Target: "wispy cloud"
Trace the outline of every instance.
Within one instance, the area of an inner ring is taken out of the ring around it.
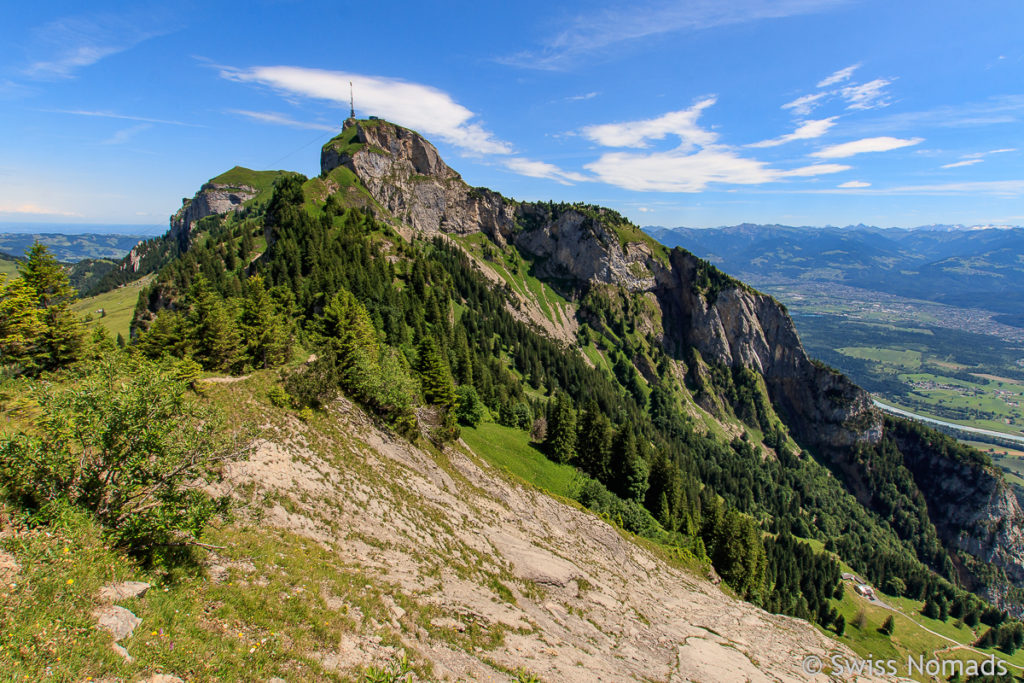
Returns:
[[[589,180],[586,176],[578,173],[565,171],[552,164],[545,162],[516,157],[504,160],[504,166],[514,172],[525,176],[553,180],[564,185],[570,185],[576,182],[583,182]]]
[[[853,74],[861,65],[855,64],[836,71],[817,83],[818,91],[803,95],[782,105],[781,109],[791,109],[795,115],[802,117],[808,116],[813,110],[831,100],[839,100],[845,103],[846,109],[853,110],[863,110],[880,108],[889,106],[892,101],[887,89],[893,83],[892,79],[879,78],[863,83],[851,83],[838,87],[833,87],[850,80]]]
[[[282,125],[295,128],[312,130],[333,131],[337,131],[339,126],[321,123],[300,121],[279,113],[273,112],[260,112],[244,110],[228,110],[228,113],[239,115],[264,123]]]
[[[803,190],[802,192],[815,194],[828,193],[853,193],[869,195],[912,195],[935,196],[972,195],[989,195],[1003,197],[1019,197],[1024,196],[1024,180],[1003,180],[999,181],[988,181],[897,186],[886,188],[854,188],[826,190]]]
[[[147,123],[141,123],[118,131],[109,138],[101,142],[101,144],[108,145],[116,145],[123,144],[129,141],[138,134],[153,127],[153,124]]]
[[[588,100],[598,96],[600,93],[596,91],[592,91],[584,94],[571,96],[564,98],[569,101],[577,101]]]
[[[42,215],[46,216],[81,217],[79,213],[63,211],[55,208],[45,207],[30,203],[20,204],[21,205],[0,204],[0,214]]]
[[[858,189],[870,187],[871,183],[860,181],[850,181],[839,184],[837,187],[841,189]]]
[[[946,164],[940,166],[940,168],[945,169],[949,169],[969,166],[983,162],[983,158],[974,158]]]
[[[814,139],[824,136],[835,124],[837,117],[833,116],[825,119],[813,120],[805,121],[800,124],[793,133],[788,134],[772,139],[766,140],[748,145],[749,147],[758,148],[763,148],[779,146],[793,141]]]
[[[77,110],[69,110],[52,109],[48,110],[39,110],[48,113],[55,113],[81,116],[105,118],[134,121],[157,124],[161,124],[190,127],[206,127],[199,124],[189,123],[180,121],[128,115],[105,111]]]
[[[864,110],[885,107],[892,103],[885,90],[893,81],[879,78],[866,83],[844,87],[840,91],[841,96],[847,103],[849,109]]]
[[[31,32],[29,62],[22,70],[23,75],[33,80],[54,80],[71,78],[79,71],[115,54],[125,51],[151,38],[168,33],[174,23],[164,12],[148,7],[138,7],[117,13],[102,13],[63,17],[38,27]]]
[[[782,105],[781,109],[790,109],[798,116],[807,116],[817,107],[821,100],[827,97],[830,93],[822,92],[802,96],[792,101]]]
[[[264,85],[288,96],[298,96],[330,101],[348,108],[350,82],[354,84],[358,111],[379,116],[437,138],[473,154],[510,154],[513,150],[511,144],[498,139],[480,123],[476,121],[476,114],[455,101],[449,94],[434,87],[390,78],[335,71],[287,66],[258,66],[246,69],[222,68],[220,73],[223,78],[238,82]]]
[[[838,70],[834,72],[829,76],[817,83],[817,88],[824,88],[848,80],[852,75],[861,65],[858,63]]]
[[[648,147],[650,142],[663,139],[670,134],[679,137],[682,144],[688,147],[701,146],[712,143],[718,138],[715,133],[702,129],[696,122],[704,110],[716,103],[716,97],[708,97],[699,101],[691,108],[667,113],[659,117],[645,120],[587,126],[582,131],[584,136],[603,146],[642,148]]]
[[[698,121],[700,114],[715,103],[715,97],[708,97],[696,103],[693,107],[645,120],[588,126],[582,131],[585,136],[603,146],[645,149],[653,142],[672,136],[679,139],[678,146],[671,150],[648,152],[608,152],[584,167],[604,182],[625,189],[637,191],[678,192],[700,192],[712,184],[755,185],[795,178],[829,174],[848,170],[849,166],[838,164],[815,164],[788,170],[776,168],[765,162],[744,156],[735,148],[719,143],[717,133],[702,128]]]
[[[945,164],[939,167],[945,169],[949,169],[970,166],[983,162],[987,156],[1018,151],[1016,148],[1001,148],[982,152],[978,152],[966,154],[962,156],[960,161]]]
[[[536,69],[557,70],[566,68],[582,58],[611,53],[610,46],[634,42],[646,38],[680,32],[694,31],[720,26],[793,16],[823,11],[842,4],[846,0],[733,0],[726,2],[703,0],[682,3],[665,0],[648,0],[638,5],[612,4],[595,11],[589,11],[570,20],[566,28],[548,38],[539,48],[522,52],[500,59],[502,63]]]
[[[847,158],[858,154],[874,152],[883,152],[919,144],[924,138],[903,139],[885,136],[857,140],[826,147],[811,154],[813,157],[830,159]]]
[[[992,97],[982,101],[936,107],[928,110],[906,112],[876,116],[869,120],[851,122],[847,128],[859,134],[868,135],[878,132],[908,131],[918,131],[925,127],[952,128],[1005,124],[1017,124],[1024,123],[1024,94]]]

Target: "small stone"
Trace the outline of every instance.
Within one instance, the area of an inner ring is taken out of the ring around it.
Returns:
[[[268,679],[267,683],[288,683],[282,678],[278,677],[275,677]]]
[[[101,601],[108,602],[116,602],[131,598],[142,598],[152,585],[144,582],[134,581],[126,581],[128,582],[114,583],[107,584],[100,588],[98,596]]]
[[[93,614],[99,628],[106,630],[112,634],[116,642],[131,635],[135,628],[142,623],[141,619],[123,607],[107,605],[96,609]]]
[[[459,632],[464,632],[467,628],[465,624],[455,619],[447,617],[441,617],[439,618],[435,618],[430,621],[430,624],[436,628],[449,629],[455,630]]]
[[[155,674],[149,678],[144,679],[138,683],[185,683],[182,679],[176,676],[165,674]]]

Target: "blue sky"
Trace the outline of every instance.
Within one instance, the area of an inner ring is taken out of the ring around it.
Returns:
[[[348,81],[354,82],[357,116],[377,115],[421,131],[467,181],[519,199],[581,200],[613,207],[641,225],[710,227],[744,222],[822,225],[1024,224],[1024,2],[905,2],[858,0],[721,0],[566,3],[537,2],[323,3],[257,0],[249,3],[33,3],[6,10],[0,39],[0,221],[166,225],[166,218],[207,179],[235,165],[318,173],[319,146],[337,132],[348,111]]]

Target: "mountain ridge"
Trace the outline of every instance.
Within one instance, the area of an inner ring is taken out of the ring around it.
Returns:
[[[866,393],[840,374],[807,358],[792,322],[781,305],[683,249],[668,250],[613,211],[588,205],[513,201],[485,188],[469,188],[427,141],[414,132],[381,120],[347,121],[343,132],[323,146],[320,178],[307,179],[281,177],[269,202],[228,204],[194,224],[200,234],[207,219],[211,235],[224,235],[226,227],[262,226],[266,251],[249,261],[248,272],[264,272],[266,257],[278,248],[282,220],[290,216],[284,200],[325,222],[346,206],[370,212],[396,230],[407,244],[440,239],[469,258],[472,268],[503,287],[510,315],[526,321],[604,374],[637,405],[665,416],[660,428],[682,440],[731,438],[734,454],[759,453],[773,463],[770,477],[788,477],[786,470],[811,454],[788,454],[794,442],[813,451],[872,514],[916,546],[917,558],[945,576],[954,575],[948,553],[974,552],[958,561],[972,566],[965,575],[975,589],[1015,611],[1020,609],[1005,576],[980,580],[982,563],[994,563],[1013,576],[1024,563],[1024,544],[1014,537],[1009,547],[999,547],[998,520],[1019,525],[1024,514],[1014,496],[999,496],[995,507],[964,499],[965,518],[980,521],[966,530],[934,525],[928,518],[928,505],[942,505],[901,461],[882,468],[902,481],[897,491],[882,491],[876,468],[897,448]],[[144,337],[159,314],[188,304],[182,297],[191,277],[177,265],[142,294],[132,333]],[[976,478],[986,479],[995,492],[1007,487],[989,462],[950,447],[925,447],[933,456],[967,464],[965,479],[947,485],[967,489]],[[515,356],[517,371],[540,387],[545,369]],[[839,545],[866,562],[873,556],[862,542],[849,538]],[[198,265],[219,257],[206,238]],[[667,506],[649,493],[645,505],[656,515]],[[753,511],[759,504],[735,489],[732,495]],[[678,523],[681,502],[667,504],[673,525]],[[901,558],[898,571],[880,564],[878,572],[914,572]],[[925,518],[920,527],[900,522],[907,513]],[[309,301],[314,315],[323,310],[314,297]],[[737,482],[719,479],[719,485],[734,490]],[[753,450],[742,443],[754,429]],[[173,258],[178,240],[174,238],[167,258]],[[912,434],[912,439],[928,442],[931,437]],[[543,379],[552,394],[558,387]],[[684,451],[673,458],[693,458]]]

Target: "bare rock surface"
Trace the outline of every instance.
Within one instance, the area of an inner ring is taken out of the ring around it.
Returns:
[[[101,587],[98,593],[98,599],[103,602],[112,603],[131,598],[136,598],[143,597],[151,587],[149,583],[134,581],[127,581],[118,583],[110,583]]]
[[[92,615],[96,618],[98,627],[111,633],[115,642],[129,637],[143,621],[127,609],[116,605],[107,605],[96,608]]]
[[[277,504],[264,511],[261,524],[279,526],[318,541],[387,592],[375,617],[353,614],[355,626],[334,648],[306,653],[325,667],[345,675],[370,664],[396,661],[399,641],[412,660],[430,660],[436,680],[516,680],[506,672],[523,669],[549,681],[808,681],[799,664],[805,655],[853,654],[803,621],[771,614],[728,596],[709,582],[637,545],[596,516],[516,482],[482,462],[464,446],[433,455],[377,429],[360,409],[341,399],[329,409],[337,431],[318,435],[311,427],[277,428],[246,462],[230,465],[224,487],[251,485],[291,497],[287,513]],[[501,634],[487,649],[465,645],[469,632]],[[327,604],[344,609],[342,598],[323,592]]]

